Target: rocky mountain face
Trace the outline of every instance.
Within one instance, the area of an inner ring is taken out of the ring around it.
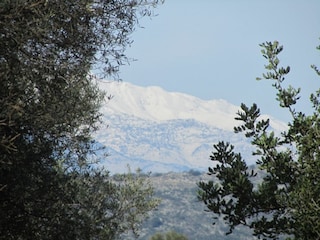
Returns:
[[[235,145],[235,150],[241,153],[250,165],[254,160],[251,155],[252,149],[248,140],[241,135],[233,133],[233,127],[239,124],[234,119],[239,108],[223,100],[213,100],[207,101],[185,94],[173,92],[168,92],[158,87],[140,87],[124,82],[113,82],[99,81],[100,87],[114,98],[106,101],[102,108],[104,122],[95,136],[98,143],[106,147],[109,156],[102,159],[101,163],[112,173],[126,172],[128,164],[132,170],[139,168],[146,172],[160,173],[171,172],[181,172],[191,170],[205,171],[211,163],[209,157],[213,149],[212,145],[222,140],[227,141]],[[270,124],[276,132],[284,129],[284,125],[280,122],[273,119]]]

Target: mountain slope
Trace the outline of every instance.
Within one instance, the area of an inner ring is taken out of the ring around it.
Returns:
[[[105,82],[100,84],[101,88],[114,96],[111,102],[103,108],[103,113],[121,113],[152,121],[163,121],[177,119],[191,119],[223,129],[228,130],[232,130],[231,126],[235,125],[235,120],[229,117],[231,114],[233,117],[240,107],[229,104],[224,100],[216,100],[206,101],[186,94],[174,92],[167,92],[159,87],[141,87],[125,82]]]
[[[218,219],[214,220],[215,215],[211,212],[206,211],[206,206],[197,199],[197,182],[202,181],[215,180],[213,177],[206,174],[201,174],[195,171],[189,171],[191,172],[157,174],[151,177],[151,180],[155,188],[155,196],[161,199],[161,203],[158,207],[157,210],[152,212],[149,219],[146,220],[141,229],[139,240],[147,240],[157,232],[175,231],[182,234],[192,240],[209,240],[213,239],[218,240],[236,240],[257,239],[252,236],[252,232],[248,229],[240,226],[234,230],[234,233],[230,235],[226,235],[229,229],[222,217]],[[259,178],[255,178],[254,182],[259,181]],[[125,238],[122,239],[133,239],[129,237]],[[215,225],[211,224],[215,221]]]
[[[238,124],[234,119],[239,108],[223,100],[213,100],[207,101],[185,94],[173,92],[168,92],[158,87],[140,87],[124,82],[99,82],[102,89],[113,96],[111,100],[106,102],[102,108],[104,123],[95,136],[98,142],[106,147],[110,156],[103,160],[103,164],[112,172],[125,172],[128,164],[133,168],[140,168],[145,171],[160,172],[174,171],[179,172],[191,169],[206,170],[210,163],[209,159],[212,149],[212,145],[221,140],[228,141],[236,146],[236,151],[240,151],[250,164],[255,162],[251,155],[252,149],[250,144],[242,135],[233,133],[233,126]],[[281,131],[285,127],[280,121],[272,120],[272,126],[277,131]]]

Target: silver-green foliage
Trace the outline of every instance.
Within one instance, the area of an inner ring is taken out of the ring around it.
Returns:
[[[92,66],[99,64],[107,76],[116,77],[119,66],[128,60],[123,52],[131,42],[130,35],[134,30],[140,17],[150,14],[157,0],[108,0],[2,0],[0,4],[0,166],[0,239],[106,239],[114,239],[122,232],[136,229],[136,225],[148,211],[154,207],[148,183],[134,178],[118,187],[105,172],[92,168],[91,161],[96,146],[91,135],[97,128],[100,121],[99,109],[105,94],[99,91],[94,78],[89,75]],[[127,196],[129,191],[133,191],[131,200],[121,201]],[[127,215],[122,212],[131,209]]]

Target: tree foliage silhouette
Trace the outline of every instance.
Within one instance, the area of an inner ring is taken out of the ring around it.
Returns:
[[[219,216],[229,225],[229,234],[238,226],[242,225],[253,229],[253,235],[263,238],[277,239],[281,236],[286,236],[291,239],[320,239],[320,189],[319,185],[320,165],[320,100],[320,89],[309,97],[314,111],[310,116],[293,108],[299,99],[300,88],[296,89],[291,86],[285,88],[282,84],[291,67],[279,67],[279,60],[278,56],[284,48],[276,41],[261,44],[263,57],[268,61],[264,68],[268,71],[256,80],[266,79],[273,81],[273,85],[277,91],[277,100],[282,108],[288,109],[292,117],[292,121],[288,123],[288,128],[278,136],[270,129],[269,119],[261,119],[260,110],[255,103],[250,108],[243,104],[236,118],[242,124],[234,128],[235,133],[244,133],[256,150],[252,153],[257,157],[257,165],[260,171],[250,170],[240,153],[234,153],[234,145],[222,141],[214,145],[214,151],[211,156],[211,160],[215,163],[214,167],[209,167],[209,174],[214,176],[218,179],[206,182],[202,181],[198,183],[199,189],[198,198],[205,203],[209,211]],[[263,174],[263,178],[258,185],[252,184],[257,174]],[[312,66],[318,76],[320,73],[316,66]]]
[[[97,128],[100,121],[99,108],[105,96],[98,88],[94,78],[90,74],[91,67],[99,65],[105,75],[116,78],[119,66],[128,61],[124,53],[125,49],[131,42],[130,35],[134,30],[140,17],[152,14],[152,9],[158,4],[158,0],[110,0],[81,0],[77,1],[65,0],[5,0],[0,2],[0,152],[0,239],[102,239],[115,239],[123,232],[136,229],[136,225],[155,204],[150,187],[147,181],[132,188],[123,181],[119,186],[110,179],[106,171],[93,169],[92,164],[96,147],[91,135]],[[122,191],[133,191],[131,196],[136,196],[139,200],[129,199],[120,204],[121,198],[127,193]],[[117,216],[122,210],[136,208],[132,211],[132,215]],[[129,177],[135,184],[141,180]],[[138,193],[146,198],[141,199]]]

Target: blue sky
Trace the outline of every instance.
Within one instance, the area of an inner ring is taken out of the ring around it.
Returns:
[[[271,115],[281,120],[289,121],[289,115],[286,110],[279,108],[275,98],[275,91],[270,81],[258,81],[254,80],[264,72],[265,59],[261,56],[259,44],[263,42],[277,40],[284,46],[284,50],[280,57],[280,66],[290,65],[292,71],[288,76],[285,83],[302,88],[301,99],[297,109],[306,112],[310,112],[309,95],[320,87],[320,79],[309,66],[314,63],[320,67],[320,51],[316,50],[316,46],[320,45],[320,0],[198,0],[167,0],[155,10],[157,17],[141,19],[140,24],[143,28],[138,28],[131,37],[134,41],[131,47],[127,49],[126,56],[138,59],[127,66],[123,66],[120,70],[120,79],[141,86],[159,86],[168,91],[183,92],[206,100],[215,99],[224,99],[235,105],[257,103],[262,113]]]

